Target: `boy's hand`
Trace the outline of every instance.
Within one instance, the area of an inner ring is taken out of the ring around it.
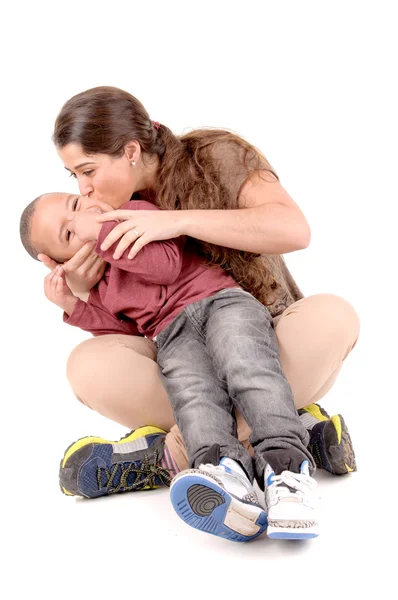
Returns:
[[[86,302],[91,288],[96,285],[103,275],[105,270],[106,264],[101,257],[94,252],[95,242],[88,242],[68,261],[62,265],[66,274],[66,280],[69,287],[72,291],[74,295]],[[43,254],[39,254],[38,257],[49,269],[53,270],[60,265],[49,257]]]
[[[76,212],[69,224],[68,229],[76,235],[80,240],[84,242],[97,241],[102,225],[98,223],[97,218],[100,213],[96,210],[85,210]]]
[[[77,300],[66,283],[64,267],[58,266],[49,274],[45,277],[44,284],[44,291],[47,298],[52,302],[61,308],[69,315],[71,315],[75,307]]]

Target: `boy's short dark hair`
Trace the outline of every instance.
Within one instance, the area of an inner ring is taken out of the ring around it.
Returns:
[[[43,197],[41,195],[31,202],[24,210],[21,216],[20,223],[20,235],[21,241],[25,249],[32,258],[39,261],[38,256],[39,252],[32,242],[30,235],[32,217],[36,209],[37,202]]]

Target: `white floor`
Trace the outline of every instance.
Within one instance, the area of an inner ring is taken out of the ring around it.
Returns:
[[[123,429],[73,401],[64,379],[59,386],[42,383],[45,394],[40,403],[46,420],[37,425],[37,410],[27,408],[27,415],[36,420],[35,429],[23,422],[17,440],[14,433],[8,444],[9,460],[3,476],[6,500],[3,542],[7,553],[5,574],[12,582],[14,592],[6,598],[36,597],[41,598],[135,598],[139,594],[178,598],[195,597],[204,592],[215,598],[220,595],[238,598],[245,594],[263,597],[271,591],[283,597],[345,598],[366,593],[390,596],[393,550],[388,549],[395,541],[392,531],[396,501],[393,476],[388,476],[389,468],[378,469],[374,434],[375,414],[370,411],[372,391],[360,376],[360,369],[365,374],[363,353],[358,349],[323,405],[336,412],[339,404],[350,427],[358,458],[358,472],[349,476],[335,477],[319,472],[317,477],[322,498],[321,535],[318,539],[305,542],[270,541],[264,536],[249,544],[232,543],[191,529],[176,516],[169,502],[167,489],[125,494],[91,501],[63,496],[59,490],[57,478],[59,461],[66,446],[82,435],[102,435],[117,439],[124,433]],[[364,411],[355,411],[354,400],[367,393],[367,402],[363,399]],[[61,399],[61,407],[54,403],[54,398]]]
[[[396,470],[397,340],[396,282],[397,234],[397,98],[395,81],[397,46],[394,2],[205,2],[51,2],[30,2],[6,3],[1,41],[4,46],[2,110],[2,207],[1,380],[1,459],[0,598],[6,600],[136,600],[140,598],[238,598],[332,600],[396,598],[397,480]],[[281,542],[264,537],[249,544],[235,544],[191,530],[174,515],[166,489],[88,501],[63,496],[58,489],[58,467],[65,448],[77,438],[91,434],[118,440],[126,431],[76,402],[65,380],[65,363],[70,350],[88,335],[63,325],[59,309],[43,299],[44,266],[35,263],[23,252],[17,233],[21,211],[31,199],[48,190],[77,192],[76,181],[68,179],[50,140],[55,117],[63,103],[74,94],[97,85],[116,85],[138,96],[153,117],[178,132],[209,125],[235,130],[263,150],[311,224],[312,240],[308,250],[287,255],[288,265],[305,295],[328,292],[342,295],[356,307],[362,322],[360,341],[322,405],[330,412],[341,412],[349,425],[358,459],[358,473],[338,479],[318,473],[322,502],[321,537],[309,542]]]

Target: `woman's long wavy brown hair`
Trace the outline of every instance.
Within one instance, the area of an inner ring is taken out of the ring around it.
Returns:
[[[86,154],[107,154],[114,157],[122,156],[126,144],[134,139],[138,141],[145,156],[159,156],[159,167],[157,175],[156,204],[163,209],[238,209],[238,203],[221,179],[219,166],[214,158],[213,150],[222,143],[234,147],[242,153],[242,166],[248,174],[253,171],[266,169],[277,178],[276,174],[260,151],[238,135],[224,130],[212,129],[195,130],[182,136],[175,136],[170,129],[162,124],[155,128],[144,106],[134,97],[125,91],[112,87],[97,87],[74,96],[63,106],[56,120],[53,137],[55,145],[62,148],[70,143],[78,143]],[[222,247],[195,239],[195,249],[204,256],[209,266],[219,265],[232,275],[237,282],[265,305],[273,304],[275,291],[279,286],[272,273],[272,262],[258,254]]]

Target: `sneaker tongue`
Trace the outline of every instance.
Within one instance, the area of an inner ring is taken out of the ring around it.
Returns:
[[[290,497],[291,494],[297,494],[297,489],[288,485],[288,484],[284,482],[280,482],[278,485],[279,491],[282,487],[283,488],[289,492],[285,495]]]
[[[206,454],[202,457],[201,462],[203,464],[211,464],[215,466],[219,465],[220,463],[220,446],[217,444],[215,444],[207,450]]]
[[[220,464],[226,467],[236,473],[238,473],[242,476],[246,478],[247,478],[247,474],[246,473],[238,462],[234,460],[227,457],[223,457],[220,462]]]
[[[281,449],[271,450],[265,453],[265,458],[272,468],[275,474],[276,475],[280,475],[283,471],[300,472],[300,466],[302,462],[303,456],[300,452],[300,454],[285,450]]]

